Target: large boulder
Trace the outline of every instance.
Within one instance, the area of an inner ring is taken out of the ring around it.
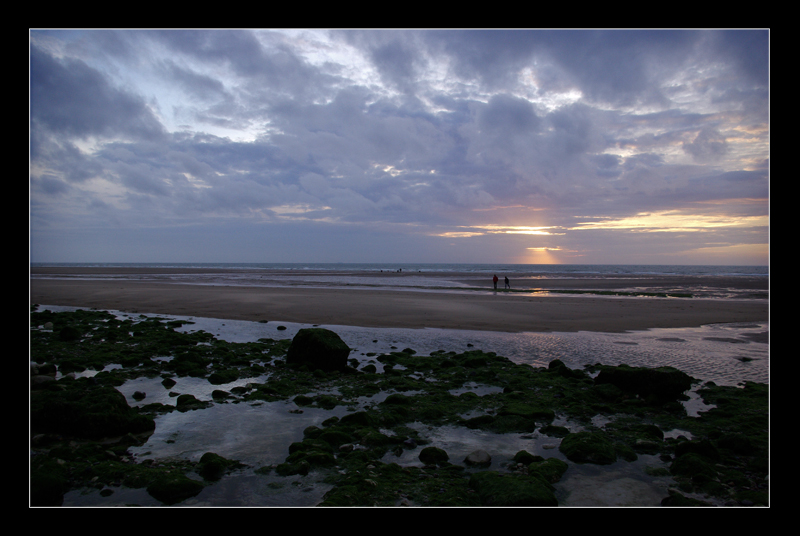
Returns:
[[[641,397],[653,397],[658,400],[676,400],[686,391],[690,389],[694,379],[685,373],[672,367],[647,368],[643,367],[631,367],[627,365],[620,365],[616,367],[608,366],[603,367],[595,380],[596,385],[610,384],[615,386],[623,391],[635,393]]]
[[[139,414],[137,410],[130,407],[124,395],[112,387],[90,385],[87,380],[62,380],[56,383],[63,389],[59,390],[42,389],[30,391],[30,424],[32,433],[52,433],[91,439],[120,436],[127,434],[152,433],[155,428],[155,422],[151,417]]]
[[[351,350],[337,334],[332,331],[322,328],[305,328],[298,331],[288,350],[286,360],[288,364],[306,365],[312,369],[319,369],[326,372],[337,371],[345,371],[347,367],[347,359]]]

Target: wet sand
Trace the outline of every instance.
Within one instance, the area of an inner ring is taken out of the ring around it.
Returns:
[[[196,285],[148,280],[112,279],[44,279],[30,278],[30,303],[116,310],[135,313],[167,314],[253,321],[280,321],[313,324],[400,328],[438,328],[514,332],[567,332],[582,331],[619,332],[657,328],[697,327],[706,324],[768,321],[769,307],[767,300],[730,300],[686,298],[617,298],[593,296],[558,296],[481,293],[455,293],[389,290],[361,288],[335,288],[227,286]],[[87,269],[31,269],[32,274],[87,274]],[[104,274],[131,274],[131,268],[97,271]],[[136,274],[165,273],[163,268],[155,271],[137,270]],[[185,274],[188,270],[182,269],[175,272]],[[450,274],[448,280],[458,279]]]

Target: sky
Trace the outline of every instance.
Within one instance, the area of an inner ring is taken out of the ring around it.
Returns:
[[[33,30],[29,31],[29,229],[31,262],[310,262],[768,265],[769,257],[769,30]]]

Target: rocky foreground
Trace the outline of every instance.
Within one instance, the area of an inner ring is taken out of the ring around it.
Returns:
[[[736,387],[703,384],[697,393],[714,408],[690,418],[681,402],[698,381],[675,369],[595,365],[574,371],[556,360],[547,369],[519,365],[489,351],[439,352],[419,357],[412,348],[371,357],[365,364],[351,357],[336,334],[322,329],[301,330],[293,341],[265,339],[252,343],[228,343],[202,331],[185,333],[175,330],[185,322],[142,316],[122,319],[103,311],[41,312],[31,312],[30,470],[31,506],[58,506],[69,490],[98,489],[109,495],[118,487],[143,488],[164,505],[179,504],[237,470],[290,477],[319,473],[331,487],[319,506],[558,506],[554,485],[573,464],[610,464],[620,460],[634,461],[642,454],[657,455],[663,463],[646,471],[671,476],[675,483],[660,503],[665,506],[711,505],[768,506],[768,385],[749,383]],[[282,464],[252,468],[209,451],[199,461],[136,459],[128,449],[143,444],[155,429],[155,416],[170,411],[200,411],[212,404],[252,404],[280,400],[293,402],[299,409],[347,407],[349,413],[306,428],[303,439],[288,445],[289,455]],[[513,462],[500,471],[485,470],[494,454],[477,450],[465,459],[454,459],[409,424],[417,422],[432,427],[448,425],[501,434],[540,434],[554,438],[562,456],[545,458],[522,451],[513,454]],[[244,386],[213,391],[212,400],[199,400],[190,394],[175,394],[175,405],[149,404],[132,408],[116,387],[140,376],[161,377],[166,388],[185,375],[204,379],[221,387],[236,380],[254,378]],[[410,449],[422,464],[405,466],[385,461]],[[497,388],[482,397],[470,391],[453,395],[467,384]],[[382,401],[363,410],[357,399],[389,393]],[[664,432],[678,428],[692,437],[665,438]],[[591,423],[597,414],[611,419],[601,429]],[[90,378],[74,376],[86,370],[102,371]],[[571,424],[555,427],[556,416]],[[111,363],[122,367],[103,371]]]

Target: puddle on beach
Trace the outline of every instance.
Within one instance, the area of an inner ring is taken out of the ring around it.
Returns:
[[[559,506],[582,506],[586,507],[601,506],[660,506],[661,501],[668,496],[668,487],[674,483],[669,476],[655,477],[645,474],[645,467],[662,468],[668,466],[656,456],[640,455],[635,462],[619,461],[611,465],[603,466],[592,464],[572,464],[555,486]]]
[[[714,325],[690,329],[663,329],[618,334],[596,333],[500,333],[431,329],[417,330],[322,326],[337,332],[353,350],[350,356],[365,364],[381,354],[410,347],[423,356],[439,350],[461,352],[471,349],[489,350],[519,363],[542,366],[557,358],[573,369],[596,363],[676,367],[703,381],[711,380],[721,385],[735,385],[745,381],[768,383],[768,323]],[[223,478],[180,506],[314,506],[331,487],[323,482],[324,474],[313,472],[304,478],[254,474],[256,468],[285,461],[290,443],[302,440],[305,427],[319,424],[331,416],[343,417],[348,409],[341,405],[331,410],[303,407],[300,414],[294,402],[216,403],[207,409],[158,415],[155,432],[143,446],[129,449],[137,459],[178,457],[197,461],[207,451],[244,463],[250,467]],[[657,506],[666,495],[671,478],[649,476],[643,468],[666,466],[658,458],[641,454],[636,462],[620,462],[607,466],[574,463],[556,486],[560,506]],[[539,434],[499,434],[447,426],[432,428],[416,423],[422,435],[449,454],[452,463],[459,463],[471,452],[480,448],[492,454],[491,471],[506,467],[515,453],[523,449],[535,455],[565,459],[558,449],[561,439]],[[249,342],[263,338],[284,339],[293,337],[305,325],[276,322],[263,323],[161,315],[151,315],[163,318],[188,320],[194,323],[181,326],[180,331],[205,331],[230,342]],[[174,405],[176,397],[170,393],[192,394],[200,400],[210,400],[213,389],[227,390],[260,379],[247,379],[216,387],[204,379],[184,377],[168,390],[160,382],[162,378],[130,380],[118,388],[132,406],[157,402]],[[106,498],[97,491],[67,493],[63,506],[159,505],[143,490],[119,489]],[[398,456],[389,452],[383,461],[420,466],[417,448]],[[710,409],[691,391],[686,405],[689,415]],[[378,403],[387,393],[359,399],[361,407]],[[481,396],[490,392],[476,383],[463,387]],[[135,400],[132,394],[138,390],[147,394],[144,400]],[[594,425],[600,427],[610,421],[599,415]],[[664,433],[670,438],[687,433],[677,430]],[[42,305],[42,310],[75,310]],[[569,423],[559,420],[553,423],[570,428]]]

